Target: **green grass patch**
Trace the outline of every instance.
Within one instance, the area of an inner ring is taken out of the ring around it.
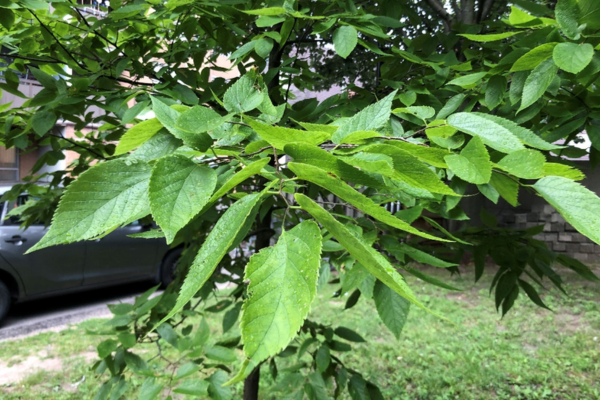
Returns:
[[[409,282],[418,296],[428,307],[454,321],[455,326],[414,307],[400,339],[396,340],[380,321],[371,299],[361,298],[354,308],[344,311],[346,297],[332,298],[333,288],[327,288],[318,294],[309,317],[324,324],[349,327],[362,335],[368,343],[353,345],[353,352],[338,353],[344,363],[363,374],[368,379],[379,384],[386,399],[599,399],[600,392],[600,285],[583,281],[565,270],[567,296],[554,289],[542,295],[545,303],[554,311],[541,310],[521,295],[513,309],[502,319],[494,309],[494,303],[488,292],[491,275],[474,285],[471,274],[451,277],[449,283],[465,290],[461,292],[449,292],[408,277]],[[34,368],[19,383],[0,387],[0,397],[4,399],[91,399],[105,377],[98,377],[90,370],[96,346],[104,338],[86,334],[86,329],[99,327],[103,320],[89,320],[60,332],[48,332],[19,340],[0,343],[1,367],[9,365],[13,368],[33,357],[42,360],[58,360],[60,368],[39,371]],[[211,342],[216,341],[221,333],[222,314],[207,314],[212,333]],[[269,394],[269,387],[274,384],[265,366],[262,373],[261,397],[276,400],[277,394]],[[136,352],[148,359],[156,353],[155,346],[150,344],[136,347]],[[276,359],[281,368],[296,362],[295,358]],[[443,277],[446,271],[429,269],[427,273]],[[241,385],[234,387],[234,398],[241,398]],[[135,391],[130,390],[124,398],[136,398]],[[228,335],[236,335],[239,331],[236,326]],[[160,359],[152,362],[160,367]]]

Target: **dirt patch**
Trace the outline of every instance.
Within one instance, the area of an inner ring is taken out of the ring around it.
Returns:
[[[558,330],[562,332],[574,333],[586,328],[589,326],[583,319],[582,316],[570,314],[565,312],[565,313],[556,314],[555,318],[557,331]]]
[[[0,360],[0,385],[8,385],[18,383],[28,376],[40,371],[53,372],[62,371],[65,364],[68,365],[71,360],[75,358],[83,357],[86,362],[93,360],[98,356],[96,352],[89,352],[81,353],[67,359],[60,359],[49,357],[46,351],[42,350],[36,355],[29,356],[24,359],[18,359],[18,355],[6,360]]]

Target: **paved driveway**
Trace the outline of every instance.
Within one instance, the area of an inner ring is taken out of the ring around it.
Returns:
[[[142,294],[152,286],[152,282],[143,282],[87,291],[80,293],[33,301],[15,305],[11,310],[5,320],[0,327],[0,341],[30,335],[49,330],[60,330],[68,324],[80,322],[86,319],[107,317],[111,315],[106,305],[121,302],[133,302],[135,296]]]

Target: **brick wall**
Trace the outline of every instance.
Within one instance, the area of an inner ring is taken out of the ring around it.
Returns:
[[[566,254],[584,262],[600,262],[600,246],[594,243],[583,235],[579,233],[569,224],[564,219],[551,205],[541,203],[531,204],[531,209],[525,212],[524,210],[515,212],[514,209],[506,208],[497,213],[498,222],[499,226],[506,227],[511,227],[517,229],[525,229],[541,225],[545,226],[543,232],[534,238],[543,241],[547,244],[548,248],[558,253]]]
[[[495,204],[488,200],[472,188],[470,193],[475,195],[466,197],[460,202],[469,218],[468,225],[477,226],[483,225],[480,219],[480,209],[484,208],[498,219],[499,226],[520,229],[524,229],[540,225],[544,225],[544,232],[535,238],[548,244],[548,248],[558,253],[566,254],[583,262],[595,263],[600,262],[600,247],[576,231],[571,225],[567,223],[557,211],[533,191],[521,189],[519,193],[519,205],[514,208],[501,199]],[[586,177],[581,184],[600,196],[600,167],[592,170],[587,162],[576,162],[577,167],[585,173]],[[457,224],[454,228],[458,228],[461,224]]]

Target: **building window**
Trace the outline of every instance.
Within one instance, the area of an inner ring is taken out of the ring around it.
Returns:
[[[77,0],[77,4],[83,5],[84,6],[82,10],[89,13],[100,15],[104,15],[104,12],[101,11],[101,7],[109,8],[109,0]]]
[[[19,174],[18,155],[15,148],[6,149],[5,147],[0,146],[0,182],[15,182],[19,180]]]

